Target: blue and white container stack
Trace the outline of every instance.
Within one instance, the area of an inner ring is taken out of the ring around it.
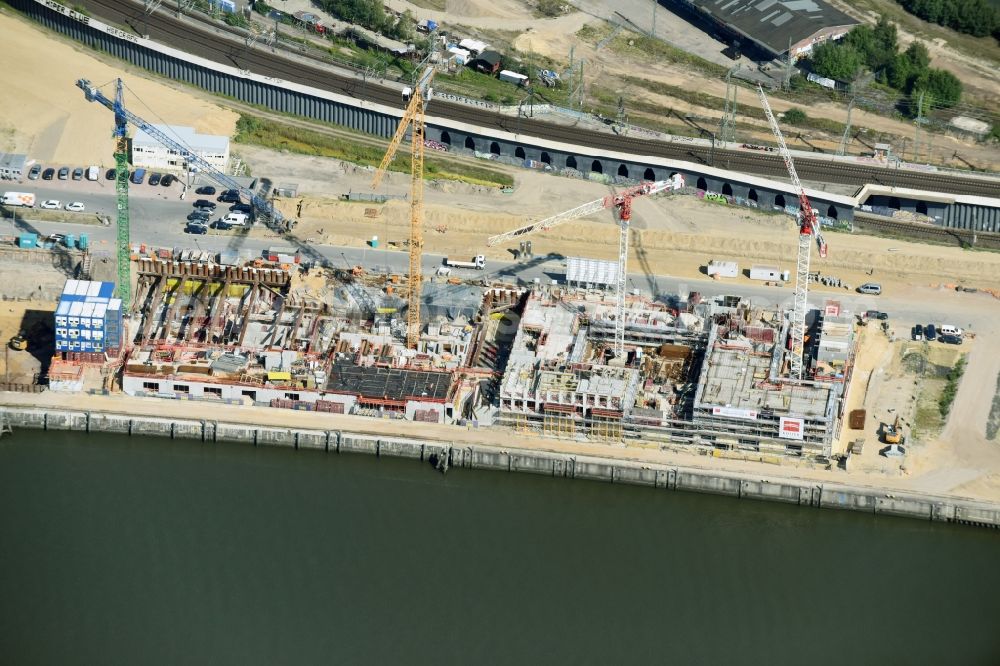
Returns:
[[[120,348],[122,341],[123,316],[121,300],[114,297],[114,283],[77,280],[67,280],[55,313],[55,351],[60,352],[99,353]]]

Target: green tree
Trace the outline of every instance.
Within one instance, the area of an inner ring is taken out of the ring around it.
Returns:
[[[947,108],[955,105],[960,101],[962,93],[962,83],[956,76],[947,71],[939,69],[929,69],[925,77],[920,83],[925,91],[931,95],[936,105]]]
[[[887,84],[899,90],[909,90],[911,86],[911,79],[914,77],[915,73],[910,61],[904,54],[897,54],[890,62],[884,71],[884,79]]]
[[[862,63],[861,54],[852,46],[846,44],[842,45],[834,43],[826,43],[816,46],[813,50],[811,61],[813,70],[822,76],[845,82],[853,81],[861,67]]]
[[[800,109],[794,107],[783,113],[783,122],[790,124],[799,124],[803,122],[807,119],[807,115]]]

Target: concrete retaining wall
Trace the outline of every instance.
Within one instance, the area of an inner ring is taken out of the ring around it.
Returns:
[[[1000,528],[1000,505],[941,496],[881,492],[870,488],[859,488],[838,484],[820,484],[781,478],[747,478],[738,474],[545,451],[505,450],[495,447],[376,436],[335,431],[265,427],[234,423],[187,421],[96,412],[52,411],[44,409],[0,406],[0,413],[13,428],[68,430],[161,436],[170,438],[246,442],[258,445],[358,453],[437,462],[445,458],[452,467],[527,472],[550,476],[640,485],[669,490],[682,490],[793,504],[805,507],[844,509],[879,515],[889,515],[996,528]]]

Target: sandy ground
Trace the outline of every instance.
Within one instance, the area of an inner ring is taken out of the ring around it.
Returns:
[[[114,121],[113,114],[101,105],[87,101],[82,90],[75,86],[76,79],[87,78],[110,96],[114,96],[114,87],[105,85],[122,75],[127,87],[124,100],[129,109],[149,122],[193,126],[198,132],[232,136],[238,116],[233,112],[148,79],[138,71],[121,71],[94,58],[88,50],[73,42],[65,40],[8,10],[0,11],[0,29],[5,45],[4,67],[0,68],[0,85],[5,93],[0,96],[0,150],[26,152],[30,158],[44,163],[95,164],[108,163],[115,147],[111,137]]]

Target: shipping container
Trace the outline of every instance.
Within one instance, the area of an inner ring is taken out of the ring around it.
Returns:
[[[775,281],[781,281],[781,271],[777,266],[763,265],[753,265],[750,270],[750,279],[756,280]]]
[[[739,272],[739,266],[737,262],[725,261],[712,261],[708,264],[707,271],[708,276],[729,277],[734,278],[738,276]]]
[[[34,248],[38,246],[38,235],[34,233],[21,233],[18,238],[18,246],[22,248]]]

